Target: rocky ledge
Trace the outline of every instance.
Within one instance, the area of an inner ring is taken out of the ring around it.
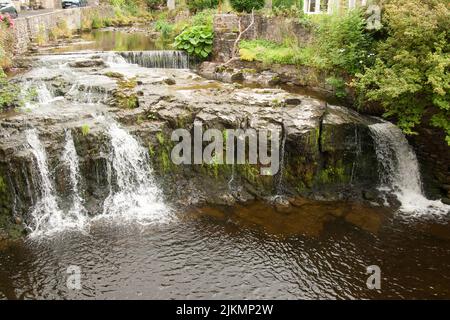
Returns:
[[[112,182],[107,177],[110,144],[105,128],[109,120],[118,122],[148,149],[155,173],[168,201],[182,206],[205,203],[230,204],[257,199],[275,201],[278,206],[298,205],[303,199],[328,200],[359,199],[376,205],[378,173],[373,141],[367,126],[378,121],[346,108],[329,104],[307,96],[289,93],[280,89],[257,89],[205,79],[187,70],[163,69],[149,69],[127,64],[120,57],[113,54],[79,54],[39,57],[32,70],[16,79],[26,88],[36,86],[39,91],[27,107],[0,118],[0,230],[26,221],[31,208],[41,195],[34,156],[26,142],[25,129],[36,128],[47,154],[52,180],[63,202],[70,194],[67,169],[61,166],[61,153],[64,148],[65,130],[71,130],[80,164],[82,192],[89,214],[98,214]],[[280,171],[274,176],[259,174],[260,165],[243,164],[239,165],[222,164],[176,165],[170,160],[170,153],[175,143],[170,139],[173,129],[185,128],[192,133],[194,124],[201,124],[204,129],[279,129],[281,136]],[[41,98],[43,88],[50,93],[51,99],[43,102]]]

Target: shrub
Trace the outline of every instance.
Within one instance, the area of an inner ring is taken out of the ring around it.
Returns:
[[[415,126],[421,122],[424,114],[429,112],[433,115],[431,119],[431,125],[442,128],[446,133],[446,141],[450,146],[450,43],[449,39],[450,21],[450,9],[442,0],[426,0],[422,1],[408,0],[391,0],[384,7],[384,23],[386,27],[387,37],[380,42],[377,48],[377,56],[376,63],[371,67],[366,69],[364,74],[358,74],[358,80],[355,84],[360,94],[361,102],[368,100],[380,103],[386,110],[385,116],[393,116],[397,118],[397,124],[408,134],[413,134]]]
[[[207,26],[211,28],[213,27],[213,17],[216,12],[216,11],[212,9],[210,10],[204,10],[200,12],[199,12],[191,18],[191,24],[194,26],[202,25]]]
[[[0,14],[0,23],[6,25],[8,28],[12,28],[14,25],[14,21],[8,13],[4,14]]]
[[[10,82],[7,78],[3,70],[0,67],[0,111],[20,106],[22,104],[20,96],[21,92],[19,86]]]
[[[61,20],[57,22],[56,26],[50,29],[49,37],[54,40],[57,40],[61,38],[70,38],[72,35],[71,31],[69,29],[66,21],[65,20]]]
[[[185,29],[182,33],[178,35],[175,39],[174,45],[177,49],[186,51],[190,54],[198,57],[202,59],[206,59],[212,51],[213,37],[213,33],[212,29],[208,26],[194,26]]]
[[[338,98],[342,98],[346,96],[347,94],[346,89],[345,91],[346,85],[346,84],[345,80],[340,77],[337,77],[333,76],[326,79],[326,83],[333,87],[333,88],[335,92],[335,96]]]
[[[198,12],[207,9],[212,9],[217,7],[219,2],[219,0],[188,0],[187,3],[188,6],[191,11]]]
[[[359,10],[352,10],[343,14],[321,15],[318,19],[313,46],[321,63],[320,67],[331,70],[339,69],[353,75],[358,72],[362,71],[365,66],[369,65],[373,62],[370,53],[372,43],[372,39],[365,29],[365,20],[362,14]]]
[[[94,16],[96,17],[93,17],[91,24],[91,28],[94,29],[99,29],[104,27],[105,26],[103,22],[104,21],[99,18],[100,17]]]
[[[174,29],[174,25],[166,21],[166,20],[161,19],[157,21],[156,20],[155,26],[156,27],[154,27],[156,31],[160,31],[161,33],[162,38],[166,39],[170,37]]]
[[[258,10],[264,7],[265,1],[266,0],[232,0],[230,1],[232,8],[239,12],[250,12],[253,10]]]
[[[153,10],[158,10],[166,6],[166,0],[145,0],[146,4],[148,9]]]
[[[301,0],[273,0],[273,4],[272,2],[273,8],[280,8],[289,9],[293,7],[299,8],[303,8],[303,5]]]

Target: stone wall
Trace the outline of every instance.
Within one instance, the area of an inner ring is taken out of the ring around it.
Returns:
[[[93,17],[106,18],[112,18],[114,15],[114,9],[110,6],[97,6],[91,7],[66,9],[62,9],[27,17],[22,17],[15,20],[15,25],[13,29],[13,33],[15,40],[14,54],[16,55],[25,53],[29,48],[32,42],[41,36],[44,40],[48,40],[50,30],[54,27],[61,21],[65,21],[69,29],[73,31],[77,31],[81,29],[82,21],[86,19],[91,21]]]
[[[282,42],[287,38],[294,39],[301,43],[310,41],[311,37],[310,31],[297,21],[293,19],[289,19],[284,17],[267,17],[256,15],[254,24],[247,32],[243,34],[242,39],[263,39],[278,42]],[[231,57],[233,45],[239,33],[239,20],[241,23],[241,29],[243,30],[251,23],[251,15],[221,14],[215,15],[213,24],[215,36],[214,40],[213,57],[215,61],[223,62],[227,60]]]

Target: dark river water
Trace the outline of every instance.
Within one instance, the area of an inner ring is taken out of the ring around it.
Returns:
[[[261,202],[232,208],[204,208],[180,212],[172,222],[144,226],[130,222],[96,221],[87,235],[78,232],[61,234],[52,238],[3,243],[0,249],[0,298],[17,299],[37,298],[158,299],[170,298],[187,299],[203,298],[216,299],[287,299],[310,298],[331,299],[364,298],[450,298],[450,228],[448,222],[424,221],[346,203],[312,204],[280,214]],[[368,290],[366,268],[371,265],[378,265],[381,271],[381,290]],[[81,269],[81,290],[68,289],[66,284],[68,277],[67,268],[73,264]]]

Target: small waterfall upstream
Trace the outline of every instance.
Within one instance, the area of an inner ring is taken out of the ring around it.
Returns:
[[[153,51],[135,51],[119,52],[125,58],[126,62],[138,65],[142,67],[153,68],[164,68],[185,69],[189,69],[189,58],[186,53],[182,51],[170,50],[157,50]]]
[[[109,178],[111,185],[110,193],[104,203],[103,216],[113,215],[128,218],[137,219],[144,222],[149,221],[155,221],[162,222],[166,221],[168,217],[167,213],[168,209],[162,201],[159,190],[153,180],[147,150],[140,145],[135,138],[134,138],[117,124],[113,122],[109,127],[108,131],[111,141],[111,160],[112,178]]]
[[[380,175],[380,190],[394,192],[401,204],[401,211],[418,215],[425,214],[446,214],[450,211],[450,207],[439,201],[428,200],[423,193],[421,180],[419,166],[415,153],[402,132],[398,127],[389,122],[385,122],[374,124],[369,126],[375,142],[376,153],[379,165]]]

